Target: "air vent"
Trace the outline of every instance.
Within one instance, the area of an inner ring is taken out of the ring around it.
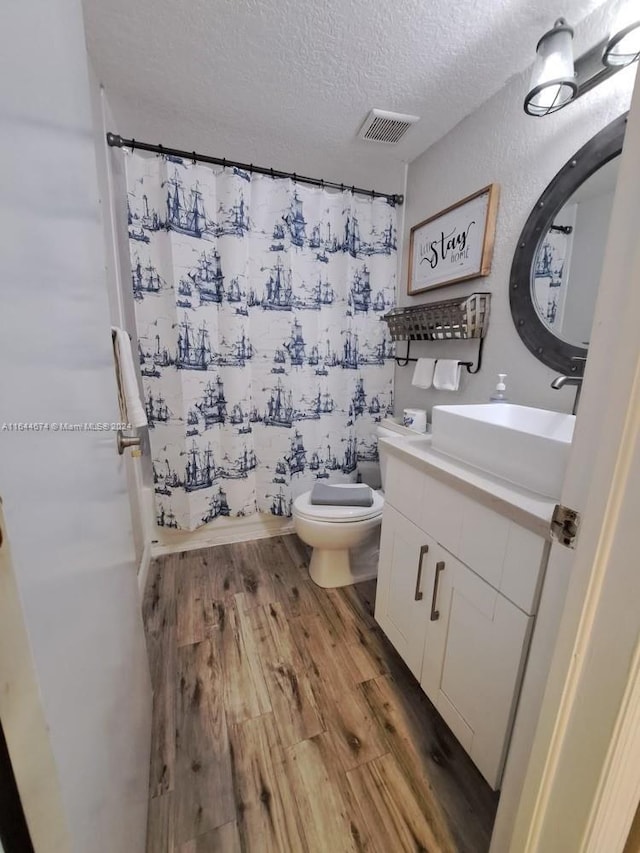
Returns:
[[[411,126],[419,120],[418,116],[400,114],[381,110],[372,109],[357,135],[364,140],[386,144],[396,144]]]

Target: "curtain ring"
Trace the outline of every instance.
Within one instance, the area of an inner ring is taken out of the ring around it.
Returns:
[[[341,192],[344,192],[344,188],[345,190],[344,184],[341,183],[340,186]]]
[[[274,179],[274,172],[273,167],[270,167],[270,174],[272,179]]]
[[[325,187],[325,184],[324,179],[321,179],[320,184],[321,182],[321,187],[324,191]]]
[[[131,143],[131,148],[132,154],[135,149],[135,140],[136,139],[132,138]]]
[[[352,184],[351,190],[353,196],[355,193],[355,189],[353,185]]]
[[[222,165],[223,165],[223,169],[226,169],[226,158],[223,158]]]
[[[375,199],[375,191],[373,190],[371,190],[371,194],[372,200]]]
[[[192,153],[192,164],[195,165],[196,165],[196,153],[194,150]]]
[[[297,176],[296,173],[293,173],[293,180],[295,184],[297,180]]]

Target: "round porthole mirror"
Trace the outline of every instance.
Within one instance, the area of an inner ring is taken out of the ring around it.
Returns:
[[[515,251],[510,280],[510,302],[512,316],[518,333],[529,350],[546,365],[564,374],[581,374],[587,354],[597,292],[602,270],[610,216],[627,119],[626,113],[598,133],[566,163],[550,183],[535,205],[526,223]]]

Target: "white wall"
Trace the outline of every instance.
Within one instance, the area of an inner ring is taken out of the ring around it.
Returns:
[[[76,853],[137,853],[144,849],[150,725],[150,684],[138,598],[130,515],[122,462],[115,451],[115,432],[0,432],[0,483],[14,563],[73,848]],[[112,354],[82,15],[79,0],[4,0],[0,33],[1,115],[0,156],[3,168],[0,214],[4,248],[0,256],[0,422],[111,422],[119,420]]]
[[[512,401],[570,412],[575,391],[571,387],[555,392],[549,387],[555,373],[536,359],[520,340],[511,318],[508,289],[511,264],[518,237],[538,197],[565,162],[597,132],[628,108],[636,66],[622,71],[558,113],[544,118],[532,118],[524,114],[522,105],[529,81],[528,73],[514,76],[505,87],[409,166],[402,273],[400,283],[400,304],[411,305],[487,290],[492,294],[491,322],[485,344],[483,368],[477,376],[463,375],[462,389],[458,394],[414,389],[410,384],[412,367],[396,368],[396,411],[408,406],[430,407],[435,404],[483,402],[489,399],[498,372],[507,372],[508,395]],[[409,227],[493,181],[502,186],[492,270],[490,276],[412,297],[406,296]],[[576,56],[606,35],[611,6],[610,0],[574,29]],[[468,359],[475,357],[476,341],[440,344],[412,343],[412,354]],[[532,58],[536,46],[531,44]],[[402,342],[398,351],[405,352]]]
[[[186,109],[183,113],[168,111],[160,105],[147,102],[132,102],[106,86],[115,121],[122,136],[231,159],[304,175],[387,192],[400,193],[404,192],[405,164],[389,153],[385,146],[372,144],[365,150],[356,145],[353,152],[345,153],[338,159],[326,150],[320,134],[316,146],[303,149],[293,146],[285,148],[256,133],[251,134],[216,121],[216,116],[195,115]]]

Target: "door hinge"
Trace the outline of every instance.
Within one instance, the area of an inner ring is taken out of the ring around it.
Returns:
[[[581,521],[581,517],[579,512],[563,505],[557,504],[554,509],[550,525],[551,539],[557,541],[569,548],[574,549]]]

